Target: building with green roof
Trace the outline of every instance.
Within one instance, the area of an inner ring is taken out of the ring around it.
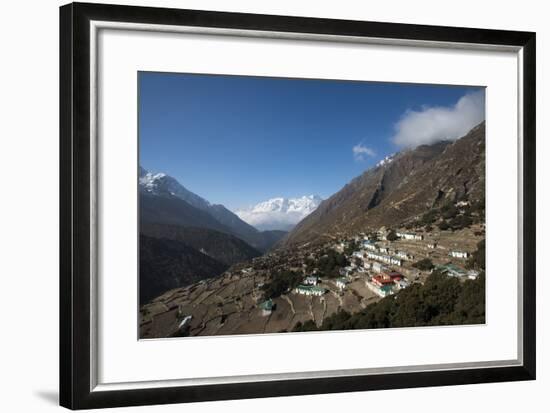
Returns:
[[[341,290],[345,288],[348,283],[348,282],[347,278],[343,277],[339,278],[338,278],[335,283],[336,283],[336,286]]]
[[[324,295],[326,293],[326,289],[321,287],[315,286],[302,285],[298,285],[294,290],[295,293],[303,295],[307,295],[320,296]]]
[[[467,275],[467,271],[453,264],[445,264],[443,265],[437,265],[435,266],[435,270],[437,270],[444,274],[447,274],[448,276],[457,277],[463,277]]]
[[[265,316],[270,315],[274,309],[275,308],[275,304],[274,304],[272,299],[269,299],[259,304],[259,308],[262,310],[262,314]]]

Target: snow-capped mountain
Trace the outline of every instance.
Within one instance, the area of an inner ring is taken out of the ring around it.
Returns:
[[[278,197],[267,200],[249,208],[241,209],[234,211],[241,219],[260,230],[282,230],[287,231],[293,228],[296,224],[315,210],[322,201],[322,198],[316,195],[309,195],[296,198],[288,198]]]
[[[151,173],[140,166],[139,173],[139,183],[140,191],[153,195],[164,196],[174,196],[187,202],[193,206],[202,210],[208,210],[212,205],[206,200],[188,190],[183,186],[174,178],[163,173]]]
[[[142,217],[147,217],[146,221],[159,224],[170,224],[184,226],[207,228],[231,234],[243,240],[251,246],[261,251],[265,251],[278,241],[283,234],[262,232],[246,222],[221,204],[213,204],[187,189],[174,178],[163,173],[151,173],[140,166],[139,173],[139,186]]]

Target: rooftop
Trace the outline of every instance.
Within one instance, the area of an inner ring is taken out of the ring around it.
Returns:
[[[299,285],[295,288],[298,290],[304,291],[308,291],[325,292],[326,290],[324,288],[315,286],[303,285]]]
[[[451,272],[465,275],[466,271],[463,269],[453,264],[444,264],[442,265],[437,265],[436,264],[435,269],[445,272]]]
[[[273,309],[274,305],[272,299],[269,299],[259,304],[259,308],[263,310],[271,311]]]

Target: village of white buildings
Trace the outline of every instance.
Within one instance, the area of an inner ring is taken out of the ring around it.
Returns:
[[[388,240],[386,232],[382,230],[374,237],[362,234],[353,238],[354,243],[360,247],[352,253],[352,259],[349,265],[342,270],[343,280],[356,277],[358,273],[363,275],[367,287],[381,297],[385,297],[407,287],[413,282],[423,282],[422,270],[414,267],[414,262],[423,259],[428,259],[442,262],[433,266],[427,273],[437,270],[449,276],[465,279],[476,279],[480,272],[476,270],[468,270],[460,266],[471,256],[469,251],[453,249],[448,250],[442,246],[438,246],[437,242],[432,240],[426,240],[424,235],[412,232],[395,232],[396,239],[392,241]],[[344,252],[349,243],[345,241],[341,241],[333,247],[340,252]],[[407,249],[402,241],[409,241],[418,244],[411,248]],[[439,256],[436,260],[432,251],[439,248]],[[458,266],[452,259],[458,259],[462,261]],[[425,253],[419,252],[425,249]]]
[[[393,231],[382,228],[375,233],[362,233],[327,244],[329,248],[345,256],[350,265],[340,268],[338,278],[324,276],[315,269],[309,272],[303,263],[304,276],[300,284],[293,288],[289,293],[304,296],[324,297],[327,293],[342,295],[351,283],[361,282],[379,298],[390,296],[414,283],[423,283],[434,270],[451,277],[456,277],[460,280],[475,279],[479,276],[480,271],[466,268],[467,261],[475,248],[475,243],[470,242],[468,248],[451,237],[442,237],[440,233],[423,233],[411,231]],[[272,299],[258,303],[264,315],[269,315],[276,309]],[[414,264],[422,260],[431,264],[429,269]],[[474,229],[484,231],[484,224]]]

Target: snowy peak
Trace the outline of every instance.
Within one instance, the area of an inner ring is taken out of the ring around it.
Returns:
[[[235,212],[241,219],[261,230],[289,230],[294,227],[297,223],[314,211],[323,200],[318,195],[308,195],[297,198],[288,198],[278,197],[267,200],[249,208],[241,209]]]
[[[160,180],[166,176],[164,173],[153,174],[144,170],[140,172],[139,183],[142,188],[148,192],[153,192],[157,190],[161,184]]]
[[[322,200],[319,196],[313,195],[303,196],[299,198],[286,198],[278,197],[259,203],[250,209],[251,212],[276,212],[291,213],[295,212],[299,213],[308,214],[315,210]]]
[[[140,191],[153,195],[170,197],[173,196],[181,199],[187,202],[198,209],[206,210],[210,207],[210,203],[204,199],[183,187],[176,179],[163,173],[152,173],[139,166],[139,185]]]

